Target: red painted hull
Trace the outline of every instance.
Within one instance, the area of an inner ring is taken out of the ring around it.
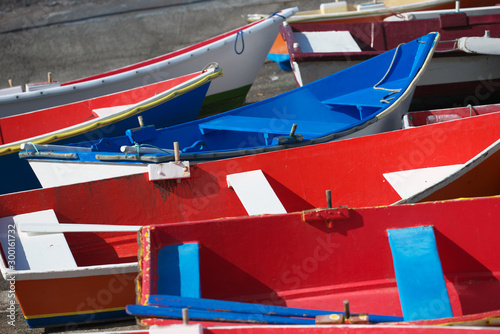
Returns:
[[[367,22],[380,21],[389,16],[397,13],[391,12],[385,15],[369,15],[348,17],[344,17],[336,19],[323,20],[321,19],[313,20],[309,22],[300,20],[300,16],[297,15],[288,20],[293,25],[300,23],[301,24],[333,23],[348,23]],[[491,6],[497,3],[493,0],[463,0],[459,3],[461,8],[466,8],[484,6]],[[286,54],[287,52],[286,44],[281,35],[278,35],[271,49],[270,53],[277,54]],[[434,6],[428,6],[424,8],[420,10],[432,10],[451,9],[455,8],[454,2],[442,5]]]
[[[97,223],[130,225],[163,223],[246,215],[246,211],[233,190],[227,187],[226,175],[230,174],[261,169],[288,213],[326,206],[325,191],[332,190],[332,202],[334,206],[346,205],[353,207],[388,205],[400,200],[400,196],[386,180],[382,174],[419,168],[456,164],[463,164],[500,138],[500,114],[493,113],[449,123],[443,123],[299,148],[238,158],[201,163],[191,167],[191,177],[179,183],[174,180],[149,182],[145,174],[55,188],[36,190],[0,196],[0,217],[49,209],[54,209],[61,223]],[[470,191],[466,187],[439,199],[473,196],[492,195],[500,193],[500,184],[496,179],[499,173],[483,174],[488,187]]]
[[[168,245],[197,242],[200,248],[200,278],[202,298],[229,300],[294,307],[343,311],[343,300],[350,300],[351,312],[402,316],[391,252],[386,229],[426,226],[433,226],[450,302],[454,316],[458,316],[500,310],[500,255],[497,236],[500,231],[500,197],[484,198],[347,210],[349,217],[338,219],[338,209],[323,210],[321,220],[309,211],[279,215],[268,215],[143,227],[140,234],[141,246],[140,258],[139,303],[145,303],[146,297],[156,293],[158,251]],[[173,320],[140,318],[143,324],[170,324]]]

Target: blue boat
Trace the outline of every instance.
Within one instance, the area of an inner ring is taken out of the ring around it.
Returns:
[[[392,50],[329,76],[272,98],[209,117],[158,130],[151,124],[127,130],[124,136],[84,142],[63,146],[26,145],[19,157],[29,159],[31,165],[44,187],[81,182],[130,174],[134,173],[123,170],[114,174],[108,171],[112,166],[129,165],[138,173],[146,172],[148,164],[182,160],[196,161],[229,158],[373,134],[400,129],[402,116],[407,112],[417,83],[431,60],[440,35],[434,32],[399,46]],[[62,181],[61,174],[55,175],[53,170],[68,170],[67,176],[90,174],[88,179]],[[102,166],[107,172],[101,176],[99,170]],[[176,155],[174,143],[178,143],[179,151]],[[43,174],[52,171],[52,176]]]
[[[211,65],[202,71],[197,72],[124,91],[100,96],[94,98],[4,118],[0,120],[0,194],[28,190],[42,187],[26,160],[19,159],[18,153],[25,142],[30,142],[34,145],[45,144],[63,145],[76,142],[101,139],[107,136],[119,136],[128,129],[137,125],[139,115],[144,122],[151,122],[164,127],[194,120],[198,117],[205,97],[212,81],[222,76],[222,69],[215,65]]]

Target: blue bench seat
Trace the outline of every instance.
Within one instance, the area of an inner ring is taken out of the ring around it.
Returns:
[[[199,124],[200,131],[203,135],[218,130],[251,132],[280,135],[289,135],[293,123],[297,124],[297,128],[296,133],[308,137],[317,137],[327,133],[330,133],[348,124],[327,122],[298,120],[293,120],[272,118],[254,117],[228,115],[206,122]]]

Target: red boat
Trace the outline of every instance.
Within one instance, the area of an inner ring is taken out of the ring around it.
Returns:
[[[412,110],[423,110],[431,108],[441,108],[456,105],[496,103],[500,99],[496,88],[500,82],[500,57],[497,51],[500,44],[500,10],[497,5],[488,7],[468,8],[457,12],[451,11],[445,12],[431,11],[428,18],[397,21],[380,21],[349,23],[299,23],[281,26],[280,30],[283,38],[286,42],[294,75],[299,85],[304,85],[357,64],[408,41],[424,32],[435,31],[440,33],[441,39],[428,69],[417,85],[411,107]],[[491,43],[496,45],[492,48],[485,47]]]
[[[348,5],[346,1],[339,1],[322,4],[318,10],[299,11],[286,21],[293,26],[296,24],[318,24],[370,22],[381,21],[385,18],[394,15],[401,16],[402,13],[417,11],[442,10],[450,10],[456,8],[457,1],[449,1],[445,0],[429,1],[386,1],[366,1],[366,3]],[[279,33],[271,48],[268,58],[273,61],[277,62],[282,69],[287,70],[291,70],[290,63],[290,59],[285,41]],[[465,8],[485,6],[494,6],[497,0],[460,0],[460,8]],[[254,18],[261,19],[264,15],[248,15],[250,21]]]
[[[381,206],[403,201],[436,200],[473,196],[490,196],[500,193],[499,166],[499,112],[466,118],[450,123],[440,123],[375,135],[244,157],[202,163],[191,166],[189,179],[177,180],[148,181],[148,174],[142,174],[81,184],[22,192],[0,196],[0,217],[4,217],[8,223],[3,223],[4,237],[9,234],[5,230],[16,216],[44,211],[48,218],[41,220],[34,215],[33,219],[63,236],[59,238],[65,250],[55,254],[67,257],[65,261],[58,261],[57,257],[45,256],[63,266],[57,271],[50,265],[37,271],[28,266],[10,273],[16,277],[16,293],[25,316],[32,326],[46,326],[68,321],[82,322],[117,318],[125,316],[124,305],[134,303],[133,281],[136,274],[136,249],[126,245],[136,241],[136,226],[271,213],[281,213],[308,210],[326,206],[328,197],[325,191],[330,190],[332,206],[347,205],[351,207]],[[412,192],[413,186],[406,189],[409,195],[401,197],[389,181],[404,186],[405,180],[414,185],[416,171],[428,170],[432,176],[439,170],[451,171],[455,170],[433,184]],[[104,233],[91,233],[96,227],[83,224],[99,224],[114,232],[109,237]],[[81,232],[66,233],[72,224],[79,224]],[[132,232],[126,230],[117,235],[120,225],[133,225]],[[50,239],[42,244],[49,248],[54,242]],[[74,293],[75,283],[82,287],[78,294]],[[34,254],[44,254],[35,247]],[[2,263],[7,270],[9,263]]]
[[[380,314],[384,317],[406,316],[403,302],[399,302],[405,277],[395,279],[388,238],[387,229],[405,229],[417,226],[433,227],[448,298],[426,307],[427,311],[437,309],[439,314],[431,316],[442,316],[439,305],[449,302],[449,310],[455,317],[483,312],[493,312],[499,308],[498,251],[494,241],[498,232],[499,197],[482,198],[357,209],[342,208],[310,210],[291,214],[269,215],[168,224],[142,228],[140,262],[141,274],[135,288],[134,279],[137,275],[137,236],[134,228],[108,225],[58,224],[54,212],[47,211],[1,218],[0,223],[4,259],[0,264],[5,280],[15,280],[15,292],[30,328],[115,320],[125,317],[125,305],[135,304],[136,288],[141,303],[147,296],[165,292],[159,290],[156,271],[157,251],[167,245],[190,244],[197,243],[199,251],[199,286],[196,290],[206,298],[335,311],[341,311],[344,300],[349,299],[352,313]],[[16,255],[23,249],[28,265],[23,264],[23,258],[15,258],[15,269],[10,262],[11,249],[9,229],[18,231],[15,238]],[[143,324],[172,324],[179,320],[143,319]],[[425,290],[431,281],[423,279]],[[204,326],[216,324],[202,320]],[[479,321],[487,316],[472,316]],[[426,262],[425,266],[435,268]]]
[[[163,305],[155,310],[169,310],[160,317],[137,316],[143,325],[163,325],[178,321],[170,312],[177,307],[165,295],[176,291],[182,296],[199,293],[203,299],[178,297],[188,300],[189,314],[194,314],[201,309],[195,302],[207,299],[234,302],[228,310],[242,313],[240,305],[264,304],[268,307],[279,306],[312,310],[343,311],[344,300],[350,301],[350,314],[368,314],[368,322],[376,314],[388,317],[404,317],[405,321],[425,320],[429,323],[448,323],[450,319],[430,320],[497,311],[500,307],[500,255],[497,237],[499,231],[500,197],[422,203],[407,205],[352,209],[342,208],[312,210],[287,214],[244,217],[142,227],[140,234],[140,272],[138,286],[138,305]],[[210,322],[196,320],[190,315],[190,321],[210,326]],[[217,321],[223,320],[224,312],[216,312],[219,317]]]
[[[493,113],[459,120],[450,123],[440,123],[357,138],[237,158],[195,164],[190,167],[190,177],[180,181],[174,180],[149,181],[147,173],[100,181],[48,189],[41,189],[0,196],[0,217],[49,209],[53,209],[62,223],[95,223],[135,225],[147,220],[149,224],[248,215],[237,192],[238,186],[232,175],[251,171],[257,180],[265,181],[259,194],[264,194],[265,189],[270,189],[283,205],[284,211],[291,212],[311,209],[325,205],[325,190],[331,190],[332,206],[346,205],[353,207],[388,205],[412,196],[400,195],[385,177],[390,174],[397,178],[399,172],[400,186],[414,179],[403,177],[411,171],[447,166],[465,165],[500,139],[500,113]],[[442,198],[432,198],[436,200],[460,197],[494,195],[500,193],[497,172],[480,176],[490,187],[471,191],[468,187]],[[228,177],[233,180],[233,187],[228,187]],[[409,187],[408,194],[415,195]]]

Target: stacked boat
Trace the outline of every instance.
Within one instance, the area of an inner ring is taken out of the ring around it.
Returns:
[[[500,211],[500,104],[495,105],[500,33],[496,6],[463,9],[453,1],[410,1],[404,13],[389,17],[389,3],[368,3],[349,15],[331,13],[346,4],[342,1],[322,6],[322,23],[300,24],[293,19],[317,21],[294,8],[282,10],[241,28],[165,56],[71,82],[42,87],[42,93],[11,91],[0,97],[0,159],[4,170],[0,187],[0,269],[18,303],[29,327],[70,326],[135,319],[142,329],[126,333],[194,332],[199,333],[321,333],[482,332],[500,326],[500,255],[498,243]],[[274,97],[241,107],[242,101],[280,30],[299,87]],[[245,66],[241,66],[237,45],[244,40],[247,50]],[[152,70],[163,80],[148,82]],[[341,18],[360,19],[361,23],[341,22]],[[416,12],[432,5],[440,9]],[[431,108],[418,108],[423,100]]]

